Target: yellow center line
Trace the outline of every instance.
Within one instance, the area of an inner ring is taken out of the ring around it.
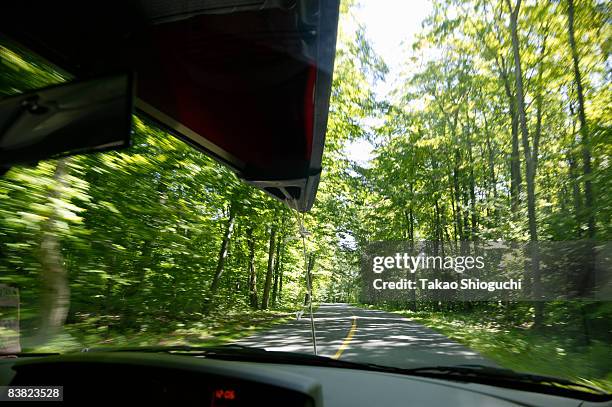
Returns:
[[[354,316],[353,317],[352,325],[346,337],[340,347],[332,358],[335,359],[339,359],[340,357],[351,341],[357,327],[357,318],[358,317]]]

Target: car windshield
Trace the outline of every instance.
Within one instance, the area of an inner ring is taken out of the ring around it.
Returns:
[[[133,117],[133,144],[128,149],[47,160],[8,169],[0,178],[0,353],[7,355],[47,352],[73,352],[87,348],[233,344],[270,350],[319,355],[342,360],[406,368],[438,366],[481,365],[564,378],[612,391],[612,296],[610,284],[612,222],[611,113],[610,3],[598,0],[524,1],[398,1],[342,1],[320,182],[312,210],[302,214],[237,177],[233,171],[178,138],[139,111]],[[72,80],[72,76],[11,38],[0,37],[0,96],[9,96]],[[222,120],[233,120],[247,132],[253,124],[231,116],[231,102]]]

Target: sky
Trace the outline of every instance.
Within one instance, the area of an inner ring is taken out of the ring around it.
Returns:
[[[415,40],[415,36],[421,29],[421,22],[431,13],[431,5],[429,0],[359,0],[354,10],[354,14],[359,22],[365,26],[367,36],[374,51],[383,58],[390,71],[385,81],[378,84],[374,91],[380,96],[384,96],[389,93],[398,82],[403,62],[407,56],[407,50]],[[362,165],[366,165],[371,158],[372,146],[366,141],[361,140],[349,144],[345,150],[350,158]]]

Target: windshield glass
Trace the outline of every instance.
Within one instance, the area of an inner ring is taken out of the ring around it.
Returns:
[[[69,352],[89,347],[238,344],[275,351],[313,353],[343,360],[407,368],[430,366],[483,365],[566,378],[612,391],[612,304],[609,286],[611,247],[610,96],[610,4],[598,1],[527,2],[425,0],[405,2],[372,1],[342,2],[320,184],[313,210],[303,215],[236,177],[234,173],[136,112],[130,149],[76,156],[11,168],[0,179],[0,353]],[[9,39],[0,40],[0,95],[7,96],[72,80],[71,76]]]

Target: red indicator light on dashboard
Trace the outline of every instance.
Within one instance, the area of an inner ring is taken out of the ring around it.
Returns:
[[[215,390],[214,395],[216,399],[230,400],[234,400],[235,398],[235,390],[230,389],[226,390],[222,389],[219,389]]]

